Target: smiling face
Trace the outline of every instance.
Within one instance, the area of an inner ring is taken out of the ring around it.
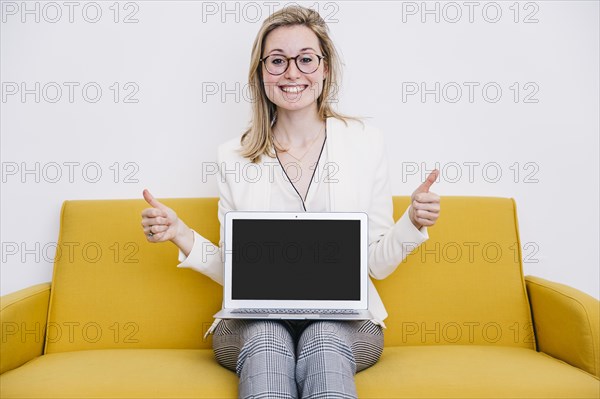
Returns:
[[[289,66],[283,74],[277,75],[270,74],[263,64],[262,73],[265,91],[268,99],[278,107],[278,111],[284,110],[295,111],[312,107],[317,111],[317,100],[323,89],[323,80],[327,73],[326,60],[321,60],[319,67],[313,73],[303,73],[297,66],[294,60],[288,60]],[[278,27],[269,33],[266,38],[262,57],[272,56],[295,57],[302,54],[311,54],[314,60],[318,61],[314,55],[323,56],[317,35],[306,26],[300,25]],[[281,58],[277,59],[272,57],[267,60],[273,67],[281,62]],[[310,63],[309,59],[301,56],[297,60],[300,65]]]

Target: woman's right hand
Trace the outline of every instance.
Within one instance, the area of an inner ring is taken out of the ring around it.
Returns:
[[[144,198],[151,208],[147,208],[142,211],[142,227],[148,241],[154,243],[163,242],[175,239],[177,235],[182,233],[183,228],[187,226],[181,221],[173,210],[156,200],[148,190],[144,188],[143,195]]]

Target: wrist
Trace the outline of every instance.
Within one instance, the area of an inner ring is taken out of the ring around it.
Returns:
[[[193,231],[182,221],[178,219],[178,224],[175,235],[171,240],[172,242],[180,248],[186,247],[185,243],[191,240],[193,241]]]

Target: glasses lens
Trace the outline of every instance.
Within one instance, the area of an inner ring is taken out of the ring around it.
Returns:
[[[318,68],[320,64],[320,58],[315,54],[307,53],[298,55],[295,59],[297,67],[302,73],[309,74],[315,72]],[[264,63],[267,70],[270,74],[277,75],[283,74],[288,69],[288,59],[281,55],[272,55],[264,58]]]
[[[265,60],[265,65],[269,73],[276,75],[283,74],[286,70],[288,65],[288,61],[285,57],[277,55],[267,56]]]
[[[314,72],[318,69],[320,60],[315,54],[300,54],[296,59],[296,63],[300,71],[304,73],[309,74]]]

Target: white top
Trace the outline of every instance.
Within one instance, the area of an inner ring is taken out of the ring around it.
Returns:
[[[319,174],[313,177],[304,205],[307,211],[364,211],[369,216],[369,310],[374,317],[373,322],[385,327],[383,321],[388,314],[371,278],[383,279],[393,272],[408,254],[428,238],[427,227],[417,229],[409,219],[409,206],[397,222],[392,219],[393,208],[385,148],[381,132],[370,126],[362,126],[355,123],[344,124],[334,118],[327,118],[327,138],[319,159],[317,173],[328,163],[335,164],[335,182],[330,178],[325,183]],[[251,210],[304,211],[302,200],[284,173],[277,159],[266,157],[257,164],[261,171],[261,178],[251,184],[241,184],[225,171],[250,162],[236,152],[240,147],[238,137],[220,145],[218,153],[219,166],[223,165],[217,178],[220,196],[218,217],[221,224],[221,241],[223,237],[224,214],[229,210]],[[178,267],[193,269],[206,275],[218,283],[223,285],[223,250],[211,242],[194,231],[194,245],[187,258],[180,250]]]
[[[323,178],[322,167],[327,161],[327,138],[325,141],[319,159],[313,173],[306,197],[306,201],[303,201],[300,195],[294,187],[290,179],[294,180],[296,176],[292,175],[288,177],[278,159],[277,165],[274,169],[274,182],[271,192],[271,210],[276,211],[303,212],[330,212],[329,206],[329,185],[322,184]],[[296,169],[292,168],[287,171],[293,174]]]

